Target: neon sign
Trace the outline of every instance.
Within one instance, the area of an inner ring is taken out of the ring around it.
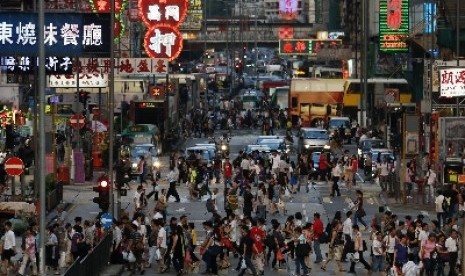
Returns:
[[[408,52],[408,46],[405,41],[409,35],[409,0],[380,0],[379,21],[379,35],[380,51],[383,52],[393,53],[398,52]]]
[[[179,26],[186,18],[188,7],[188,0],[165,0],[161,1],[157,0],[139,0],[138,7],[140,16],[147,27],[147,31],[144,38],[144,46],[146,54],[152,58],[165,58],[171,61],[178,57],[182,50],[183,46],[183,41],[181,33],[179,31]]]
[[[321,48],[339,45],[342,44],[342,40],[338,39],[333,40],[311,39],[281,39],[279,42],[279,54],[298,55],[303,55],[316,56]]]
[[[298,13],[297,6],[298,8],[298,1],[296,0],[280,0],[279,3],[279,16],[284,20],[293,20],[297,17]]]

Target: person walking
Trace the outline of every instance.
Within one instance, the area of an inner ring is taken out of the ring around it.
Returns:
[[[315,254],[316,258],[315,263],[320,263],[324,260],[323,259],[320,246],[320,241],[319,239],[323,232],[324,231],[323,224],[320,218],[320,215],[317,211],[315,214],[314,212],[313,231],[313,247]]]
[[[355,210],[354,221],[354,225],[357,225],[359,221],[365,227],[365,231],[369,230],[368,229],[368,226],[366,222],[362,218],[366,216],[366,212],[363,206],[363,192],[360,190],[356,190],[356,195],[357,197],[354,203],[354,207],[353,208],[351,208]]]
[[[238,250],[242,257],[242,262],[245,262],[245,269],[243,265],[241,266],[241,270],[239,274],[239,276],[243,276],[246,272],[247,268],[251,270],[251,271],[254,276],[258,276],[254,265],[252,262],[252,258],[253,252],[257,252],[257,249],[253,240],[250,236],[250,231],[247,225],[242,225],[240,230],[242,236],[240,242],[239,248]]]
[[[180,197],[177,191],[176,186],[177,178],[177,174],[175,171],[174,166],[170,166],[170,170],[166,177],[166,178],[169,183],[169,187],[168,191],[166,195],[166,198],[168,201],[170,196],[174,196],[176,200],[176,202],[180,202]]]
[[[36,256],[35,237],[34,232],[32,227],[29,227],[26,232],[25,245],[23,253],[23,257],[21,265],[18,274],[22,276],[24,274],[27,263],[30,261],[32,266],[32,275],[38,275],[37,273]]]
[[[354,248],[355,254],[354,252],[354,257],[351,261],[351,263],[350,268],[348,273],[353,274],[355,274],[356,255],[358,254],[358,258],[359,262],[363,264],[366,270],[370,273],[371,273],[371,267],[366,261],[363,256],[364,248],[363,244],[364,242],[358,225],[353,225],[352,230],[353,228],[353,234]]]
[[[372,247],[372,271],[376,273],[377,271],[382,276],[386,275],[386,271],[385,258],[386,256],[385,247],[383,244],[383,236],[381,231],[379,231],[375,233],[375,239],[373,240]]]
[[[338,182],[340,179],[342,175],[342,171],[340,165],[340,161],[339,161],[335,163],[334,163],[331,171],[333,183],[330,196],[334,197],[336,194],[338,197],[341,196],[338,184]]]
[[[327,259],[322,262],[321,269],[325,271],[328,264],[333,260],[336,262],[337,267],[340,272],[344,272],[347,270],[341,266],[341,258],[344,245],[344,239],[342,230],[343,228],[341,222],[338,220],[334,220],[331,226],[331,230],[329,246],[329,250]]]

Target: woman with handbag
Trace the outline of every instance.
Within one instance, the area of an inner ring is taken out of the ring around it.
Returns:
[[[423,240],[421,244],[420,255],[422,261],[425,269],[425,275],[428,276],[433,276],[434,274],[435,263],[437,255],[436,250],[435,252],[436,246],[436,236],[434,233],[430,233],[427,240]]]
[[[437,263],[437,272],[436,276],[445,276],[444,270],[445,264],[449,262],[450,258],[449,252],[446,246],[445,245],[445,239],[446,241],[444,234],[440,234],[438,237],[438,241],[436,245],[436,250],[438,254]]]
[[[361,224],[364,225],[366,231],[369,229],[366,222],[362,218],[366,216],[366,213],[363,207],[363,192],[360,190],[356,190],[356,195],[357,197],[352,208],[353,209],[355,210],[354,221],[354,225],[355,225],[359,224],[358,223],[359,220]]]
[[[332,228],[329,245],[329,250],[327,259],[322,262],[321,269],[324,271],[326,271],[327,264],[333,260],[335,261],[339,271],[344,273],[346,270],[341,264],[340,262],[344,245],[344,241],[342,229],[342,223],[338,220],[333,220],[332,224]]]

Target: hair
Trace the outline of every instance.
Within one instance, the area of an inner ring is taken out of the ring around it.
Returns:
[[[320,215],[317,211],[315,214],[314,212],[314,217],[319,219],[320,217]]]
[[[294,216],[296,218],[294,219],[301,220],[303,217],[301,212],[296,212]]]
[[[353,213],[352,211],[347,211],[346,213],[346,217],[350,217]]]
[[[358,225],[354,225],[351,227],[355,230],[359,230],[359,226]]]

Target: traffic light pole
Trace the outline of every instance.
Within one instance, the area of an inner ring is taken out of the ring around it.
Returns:
[[[110,26],[112,26],[110,29],[110,72],[109,101],[109,110],[108,114],[109,128],[109,155],[108,166],[110,201],[110,212],[114,218],[119,219],[120,207],[120,202],[121,198],[118,190],[117,200],[118,202],[116,211],[115,209],[114,186],[113,164],[114,156],[114,76],[115,56],[114,52],[115,50],[114,39],[115,13],[115,1],[110,1]]]

